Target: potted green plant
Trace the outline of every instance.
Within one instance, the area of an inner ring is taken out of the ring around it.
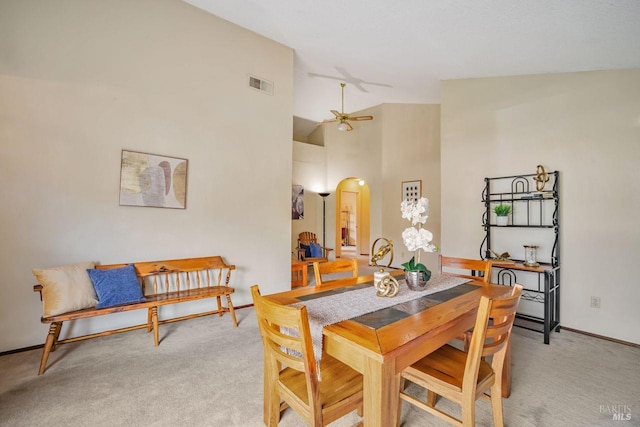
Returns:
[[[506,226],[508,223],[508,216],[511,211],[511,205],[503,204],[499,204],[494,207],[493,211],[497,215],[496,222],[498,226]]]

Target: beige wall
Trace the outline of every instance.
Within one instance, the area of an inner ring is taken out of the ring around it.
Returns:
[[[39,322],[42,311],[37,295],[33,293],[31,269],[91,260],[106,263],[217,255],[239,266],[231,283],[238,289],[233,298],[236,305],[250,304],[249,286],[259,282],[265,294],[290,287],[289,261],[292,109],[292,50],[217,18],[178,0],[99,1],[77,0],[39,1],[7,0],[0,3],[0,181],[4,183],[0,213],[0,352],[42,343],[48,328]],[[120,156],[122,148],[189,159],[187,210],[128,207],[118,206]],[[77,322],[69,331],[74,334],[145,321],[146,314],[141,311]],[[274,81],[275,95],[265,95],[247,87],[247,73]],[[211,301],[164,309],[164,313],[200,309]]]
[[[300,233],[304,231],[314,232],[319,238],[321,244],[322,226],[322,199],[317,193],[326,191],[326,164],[325,160],[324,147],[293,141],[293,185],[302,185],[304,188],[304,218],[299,220],[291,220],[291,247],[294,257],[297,257],[297,238]],[[331,211],[327,211],[329,218],[331,215]]]
[[[443,252],[462,256],[477,257],[484,234],[480,224],[483,211],[481,200],[484,177],[534,173],[537,164],[543,164],[547,170],[559,170],[561,174],[561,325],[640,344],[640,311],[637,304],[640,299],[636,265],[640,255],[640,228],[637,223],[640,201],[639,185],[640,173],[640,70],[629,70],[444,81],[442,91],[442,230]],[[601,296],[601,309],[590,308],[590,296]]]
[[[422,196],[428,198],[430,203],[429,217],[424,227],[434,234],[433,244],[441,246],[440,225],[440,105],[406,104],[383,104],[382,154],[383,192],[382,217],[382,231],[380,236],[393,240],[395,255],[393,265],[398,267],[409,260],[413,254],[407,250],[402,241],[402,231],[412,224],[401,217],[400,204],[402,200],[402,181],[422,180]],[[434,272],[437,267],[437,253],[421,253],[421,262]]]
[[[407,261],[411,256],[402,243],[401,232],[411,224],[401,218],[400,207],[402,181],[423,180],[423,196],[430,198],[431,210],[427,228],[434,233],[434,242],[440,246],[440,105],[401,104],[384,104],[356,113],[360,115],[374,115],[374,121],[355,123],[353,132],[339,132],[333,125],[324,125],[322,137],[325,147],[313,147],[317,159],[326,159],[326,171],[327,187],[333,194],[327,198],[327,212],[336,212],[334,191],[336,187],[343,179],[354,177],[365,179],[370,189],[370,232],[365,245],[366,253],[370,252],[371,243],[379,237],[385,237],[393,240],[395,253],[394,267]],[[323,162],[314,163],[294,146],[294,168],[305,169],[311,183],[311,175],[323,176],[318,166]],[[437,268],[437,255],[429,254],[421,258],[432,269]],[[327,230],[335,230],[336,218],[327,216]],[[327,233],[328,246],[336,248],[334,234]],[[321,224],[316,231],[321,232]]]

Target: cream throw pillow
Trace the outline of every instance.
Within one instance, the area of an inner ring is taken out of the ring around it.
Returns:
[[[95,262],[88,262],[46,269],[33,269],[32,272],[42,286],[42,293],[44,313],[44,317],[51,316],[81,309],[95,306],[98,301],[93,285],[89,276],[86,270],[95,268]]]

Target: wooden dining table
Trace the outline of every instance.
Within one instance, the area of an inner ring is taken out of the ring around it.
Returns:
[[[400,413],[399,400],[400,372],[407,367],[473,327],[481,296],[493,298],[505,296],[511,292],[511,287],[483,283],[473,280],[453,289],[424,297],[368,315],[331,324],[323,327],[323,351],[363,374],[364,388],[364,425],[386,427],[397,425]],[[334,290],[344,291],[351,287],[359,288],[364,284],[373,282],[373,276],[362,276],[357,278],[342,279],[325,286],[302,288],[266,296],[269,300],[286,305],[299,303]],[[503,376],[503,396],[508,397],[510,390],[510,372],[507,359]],[[402,271],[392,271],[393,276],[403,275]]]

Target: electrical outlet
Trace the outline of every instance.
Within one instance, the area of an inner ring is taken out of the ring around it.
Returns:
[[[601,298],[598,296],[591,296],[591,308],[597,308],[599,309],[601,305]]]

